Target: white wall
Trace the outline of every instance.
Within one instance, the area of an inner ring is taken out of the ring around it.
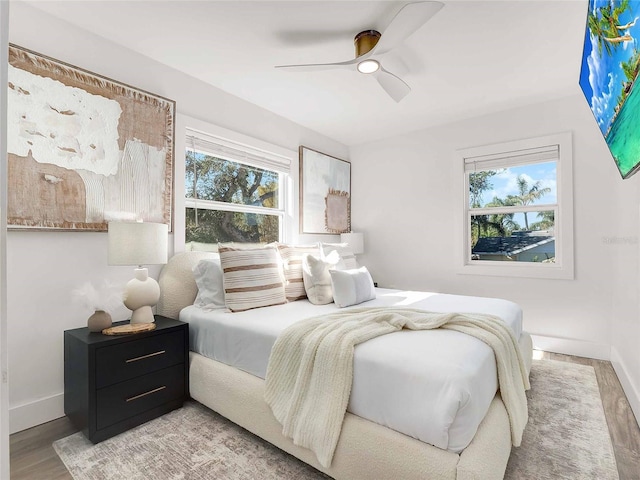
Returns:
[[[9,418],[8,411],[9,405],[8,384],[7,324],[6,253],[6,182],[7,166],[6,157],[7,133],[6,128],[0,127],[0,261],[0,478],[9,478],[10,473],[9,462]],[[0,67],[0,124],[5,124],[7,113],[7,67],[4,53],[0,56],[2,63]],[[0,0],[0,52],[7,52],[8,48],[9,1]]]
[[[106,263],[106,234],[85,232],[70,233],[56,232],[11,231],[8,235],[8,323],[11,432],[17,431],[63,415],[63,330],[86,326],[87,314],[71,302],[71,291],[86,281],[99,282],[105,278],[124,283],[132,276],[129,267],[108,267]],[[342,158],[349,152],[345,146],[247,102],[243,101],[184,74],[59,20],[20,2],[12,2],[9,39],[13,43],[113,79],[176,100],[177,112],[295,151],[302,144]],[[129,311],[123,308],[116,318],[127,318]],[[155,276],[160,270],[156,267],[149,272]],[[178,151],[176,163],[183,161]]]
[[[640,376],[637,348],[639,344],[638,285],[638,189],[640,175],[622,182],[584,98],[578,93],[568,98],[425,130],[387,140],[351,148],[354,231],[363,231],[366,236],[366,253],[360,258],[371,270],[375,280],[384,286],[507,298],[520,304],[524,311],[524,328],[534,335],[538,345],[557,352],[609,359],[611,342],[628,369],[628,383],[633,383],[637,392]],[[455,211],[459,196],[453,176],[454,150],[551,134],[570,130],[573,134],[575,281],[465,275],[455,273],[455,254],[461,239],[453,238]]]
[[[639,261],[640,209],[640,179],[638,174],[626,181],[618,180],[612,193],[615,195],[613,208],[616,220],[615,237],[611,239],[610,248],[613,254],[612,305],[611,360],[634,411],[636,419],[640,424],[640,329],[640,301],[639,290],[640,286]]]

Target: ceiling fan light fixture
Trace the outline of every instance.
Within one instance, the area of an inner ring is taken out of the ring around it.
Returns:
[[[360,73],[369,74],[374,73],[379,70],[380,66],[379,62],[375,60],[369,59],[358,63],[357,68]]]

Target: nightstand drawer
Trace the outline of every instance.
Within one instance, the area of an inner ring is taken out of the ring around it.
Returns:
[[[100,348],[96,350],[96,388],[101,388],[115,383],[124,381],[180,363],[184,363],[185,355],[185,343],[184,330],[174,332],[110,346]]]
[[[99,430],[163,404],[172,400],[181,398],[185,395],[184,364],[180,364],[98,390],[96,399],[97,423],[96,428]]]

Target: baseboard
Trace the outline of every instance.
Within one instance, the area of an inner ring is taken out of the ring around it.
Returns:
[[[634,383],[632,378],[622,358],[615,347],[611,347],[611,362],[625,393],[638,424],[640,426],[640,386]]]
[[[61,393],[26,404],[14,407],[9,409],[9,422],[10,434],[14,433],[39,425],[64,416],[64,394]]]
[[[610,360],[611,354],[611,345],[584,341],[579,340],[545,336],[532,334],[534,349],[563,354],[590,358],[602,360]]]

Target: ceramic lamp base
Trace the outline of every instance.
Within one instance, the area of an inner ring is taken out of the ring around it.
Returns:
[[[151,306],[142,306],[132,312],[130,324],[150,323],[154,323],[154,317]]]
[[[158,302],[160,295],[160,291],[159,286],[156,280],[148,276],[148,270],[145,268],[137,268],[135,271],[135,277],[127,283],[124,293],[124,305],[132,311],[131,324],[142,323],[150,323],[154,322],[152,307]]]

